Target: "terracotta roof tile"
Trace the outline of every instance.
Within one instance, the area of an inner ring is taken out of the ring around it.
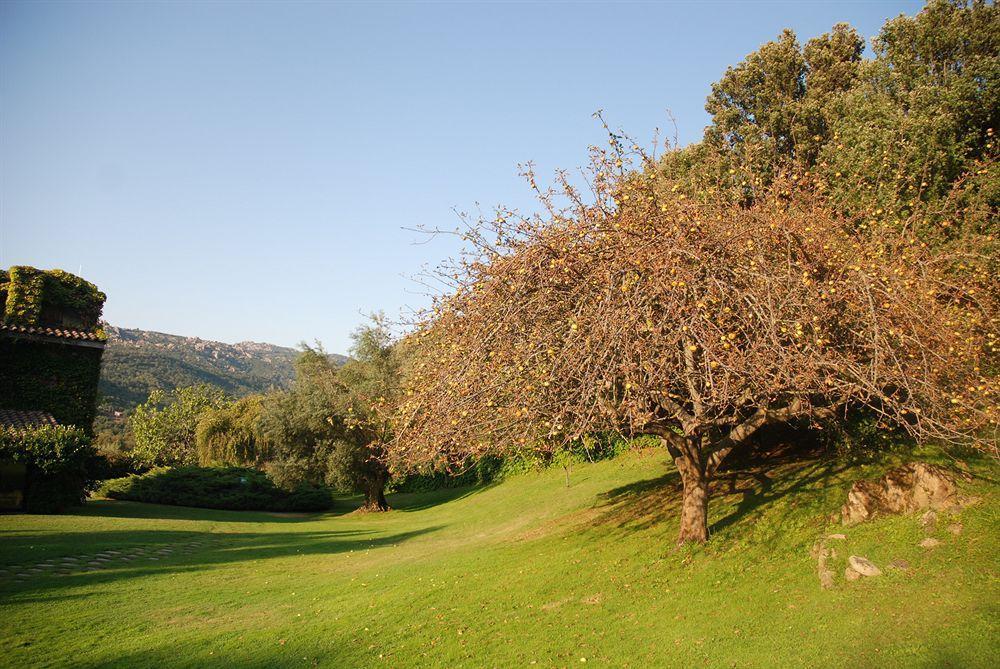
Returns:
[[[13,428],[18,430],[47,425],[54,426],[58,424],[52,415],[46,412],[38,410],[30,410],[0,409],[0,426]]]
[[[7,333],[54,337],[64,339],[82,341],[105,342],[107,338],[97,333],[91,332],[45,327],[29,327],[5,324],[0,323],[0,333],[7,332]]]

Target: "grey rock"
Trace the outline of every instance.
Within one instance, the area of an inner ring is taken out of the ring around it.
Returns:
[[[950,533],[957,536],[961,534],[964,528],[962,523],[953,523],[949,524],[947,528]]]
[[[818,551],[818,576],[822,589],[830,589],[834,587],[834,574],[828,565],[828,560],[833,557],[833,550],[825,547],[820,547]]]
[[[853,555],[848,558],[848,560],[850,567],[861,575],[868,577],[879,576],[882,572],[876,565],[866,558],[859,556]]]
[[[849,566],[845,568],[844,576],[847,581],[853,581],[857,580],[861,578],[861,574]]]
[[[919,543],[920,547],[927,549],[932,549],[937,547],[941,545],[941,541],[935,538],[927,537]]]

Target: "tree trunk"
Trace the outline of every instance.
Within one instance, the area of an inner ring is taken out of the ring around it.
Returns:
[[[380,479],[372,482],[367,486],[365,494],[365,503],[361,510],[368,512],[383,512],[390,509],[384,494],[386,482]]]
[[[704,543],[708,538],[708,522],[709,477],[702,466],[682,456],[674,459],[681,475],[683,486],[682,504],[679,533],[677,541],[678,545],[686,543]]]
[[[680,527],[677,541],[678,545],[686,543],[705,543],[708,539],[708,520],[709,484],[721,464],[733,450],[741,445],[762,425],[766,423],[771,414],[764,407],[735,427],[726,435],[713,442],[698,430],[685,427],[686,434],[682,436],[665,427],[661,427],[654,433],[659,435],[678,469],[682,480],[683,488]]]

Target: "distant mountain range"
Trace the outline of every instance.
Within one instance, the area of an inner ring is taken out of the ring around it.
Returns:
[[[295,349],[265,343],[247,342],[228,344],[189,337],[105,325],[109,343],[104,353],[100,386],[101,410],[127,412],[146,399],[151,391],[157,388],[168,390],[181,386],[203,383],[214,385],[235,396],[265,391],[274,387],[286,387],[294,377],[293,363],[299,352]],[[334,354],[338,362],[346,361],[347,357]]]

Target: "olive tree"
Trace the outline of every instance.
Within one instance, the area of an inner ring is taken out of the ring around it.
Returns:
[[[365,494],[365,511],[386,511],[389,507],[384,494],[389,478],[389,472],[386,462],[386,447],[392,438],[392,412],[399,398],[401,366],[399,352],[382,317],[377,315],[371,324],[357,329],[353,334],[354,343],[350,351],[352,357],[337,373],[338,388],[335,394],[335,405],[347,430],[330,456],[328,476],[331,480],[352,486]]]
[[[373,325],[360,328],[353,334],[352,359],[339,368],[321,348],[306,347],[296,363],[296,378],[290,390],[273,393],[265,397],[258,425],[258,443],[266,445],[268,455],[264,468],[279,485],[290,488],[303,482],[317,483],[324,482],[344,490],[362,493],[365,497],[363,508],[368,511],[388,511],[385,490],[390,475],[385,462],[385,446],[391,435],[391,409],[399,393],[399,365],[391,337],[381,320],[377,319]]]

